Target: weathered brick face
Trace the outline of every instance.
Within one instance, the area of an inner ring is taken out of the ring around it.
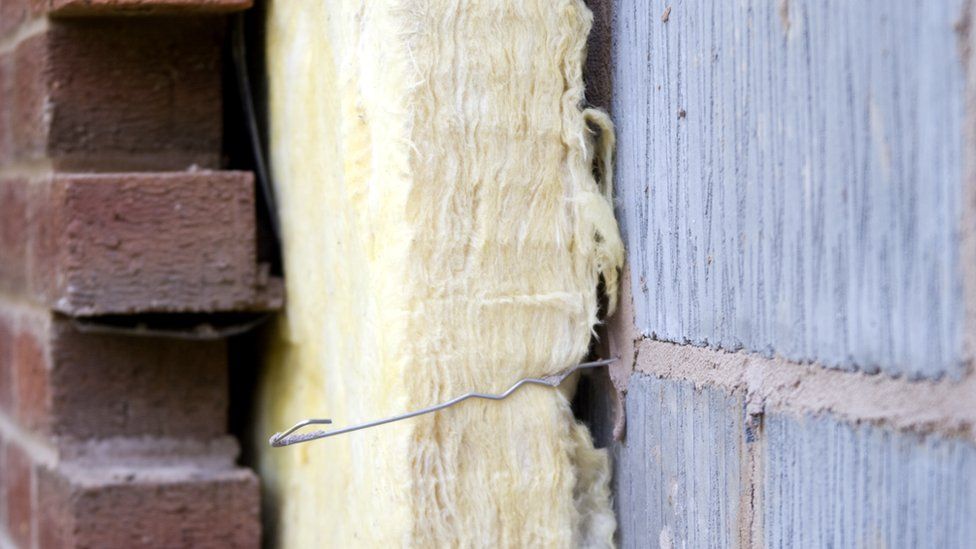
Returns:
[[[0,249],[9,260],[0,263],[0,291],[23,293],[63,313],[75,315],[113,314],[139,312],[188,312],[265,310],[277,307],[281,300],[280,282],[267,276],[267,269],[257,264],[253,178],[250,173],[205,171],[188,173],[77,174],[44,176],[41,180],[0,179],[0,215]]]
[[[32,532],[33,467],[32,460],[19,447],[13,444],[3,444],[4,457],[3,492],[6,509],[6,517],[5,524],[7,532],[13,541],[23,547],[31,546]]]
[[[221,131],[220,100],[220,46],[223,34],[222,19],[118,19],[52,22],[48,30],[23,41],[5,57],[13,80],[12,155],[21,160],[50,159],[60,169],[87,171],[176,170],[218,167]]]
[[[197,13],[219,13],[237,11],[251,7],[253,0],[33,0],[44,5],[50,13],[60,16],[88,16],[126,14],[155,15],[192,12]]]
[[[281,304],[281,286],[257,261],[254,183],[250,173],[221,171],[223,45],[226,23],[221,13],[250,7],[251,0],[0,0],[0,545],[27,549],[57,547],[256,547],[260,544],[259,493],[255,474],[234,464],[239,446],[227,433],[227,344],[222,339],[90,331],[106,315],[177,314],[273,310]]]
[[[221,128],[220,46],[223,34],[222,19],[196,19],[117,19],[55,22],[45,37],[46,57],[50,62],[48,81],[50,126],[47,138],[48,152],[62,169],[113,171],[207,168],[219,167]],[[124,85],[105,87],[104,81],[123,81]],[[88,101],[78,101],[77,97],[88,97]]]
[[[15,334],[13,345],[14,385],[16,406],[15,417],[24,428],[37,431],[46,431],[50,423],[50,414],[52,406],[51,381],[47,349],[44,339],[43,329],[25,325],[22,321],[22,325]]]
[[[49,271],[54,276],[48,301],[61,312],[84,315],[146,311],[172,312],[261,309],[276,301],[275,289],[258,273],[254,224],[254,189],[251,174],[236,172],[207,172],[184,174],[130,174],[56,177],[52,182],[49,219],[53,224],[49,235],[54,253]]]
[[[100,474],[74,468],[63,468],[57,471],[42,468],[38,474],[38,497],[43,506],[38,518],[41,532],[41,547],[256,547],[260,534],[258,523],[252,518],[257,515],[259,504],[256,477],[248,471],[193,469],[189,475],[161,468],[152,473],[137,469]]]
[[[77,331],[66,317],[57,317],[52,324],[50,385],[52,408],[51,429],[55,435],[82,438],[98,438],[128,436],[197,437],[205,439],[223,434],[226,428],[227,391],[225,342],[221,341],[194,341],[109,335],[84,334]]]
[[[13,379],[13,345],[14,339],[13,330],[13,326],[9,319],[0,313],[0,413],[8,413],[12,408],[14,394]]]
[[[13,292],[21,292],[27,285],[27,274],[24,267],[27,263],[28,235],[30,225],[29,212],[28,187],[25,181],[18,179],[0,180],[0,255],[3,259],[0,263],[0,291]],[[4,104],[0,97],[0,105]]]

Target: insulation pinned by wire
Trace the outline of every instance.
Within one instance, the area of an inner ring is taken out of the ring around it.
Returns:
[[[523,386],[532,384],[555,388],[559,387],[569,376],[580,370],[608,366],[618,359],[613,358],[581,363],[558,374],[541,378],[524,378],[518,381],[502,393],[497,394],[474,392],[469,392],[444,402],[435,405],[410,412],[330,431],[318,430],[305,433],[293,434],[300,430],[311,425],[323,425],[332,423],[331,419],[311,418],[300,421],[286,431],[277,433],[270,437],[269,444],[273,447],[282,447],[339,435],[386,424],[440,411],[472,398],[492,400],[504,400]]]

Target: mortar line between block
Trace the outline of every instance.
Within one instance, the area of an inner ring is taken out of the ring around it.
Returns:
[[[789,361],[780,357],[768,358],[749,352],[731,352],[644,339],[639,342],[634,371],[663,378],[689,381],[698,386],[713,386],[744,394],[749,408],[758,413],[783,412],[798,416],[825,413],[851,423],[867,422],[889,428],[923,434],[931,433],[964,438],[976,443],[976,377],[969,375],[959,381],[910,381],[881,374],[868,374],[831,369],[817,364],[803,364]]]

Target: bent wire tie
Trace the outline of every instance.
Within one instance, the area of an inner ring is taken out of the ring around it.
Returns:
[[[540,385],[556,388],[568,377],[579,370],[606,366],[616,361],[617,357],[613,358],[581,363],[560,373],[542,378],[524,378],[518,381],[501,394],[470,392],[441,403],[428,407],[410,412],[343,428],[328,431],[318,430],[300,434],[292,434],[305,427],[315,425],[332,424],[332,419],[306,419],[297,423],[285,432],[276,433],[270,437],[269,443],[273,447],[282,447],[343,434],[355,431],[411,418],[422,415],[439,411],[471,398],[476,398],[492,400],[503,400],[525,385],[531,384]]]

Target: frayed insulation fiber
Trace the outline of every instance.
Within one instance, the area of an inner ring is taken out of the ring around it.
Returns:
[[[584,110],[581,72],[591,15],[581,0],[273,0],[268,7],[267,38],[271,159],[280,216],[287,291],[286,310],[272,329],[258,396],[257,440],[305,417],[331,417],[338,427],[413,410],[474,390],[501,392],[519,378],[557,373],[584,359],[596,323],[601,277],[612,307],[624,251],[613,214],[608,179],[612,131],[605,114]],[[615,522],[610,505],[608,459],[570,412],[571,382],[557,390],[528,386],[502,402],[471,400],[442,412],[316,442],[258,450],[258,468],[264,482],[269,541],[279,547],[602,547],[612,545]]]

